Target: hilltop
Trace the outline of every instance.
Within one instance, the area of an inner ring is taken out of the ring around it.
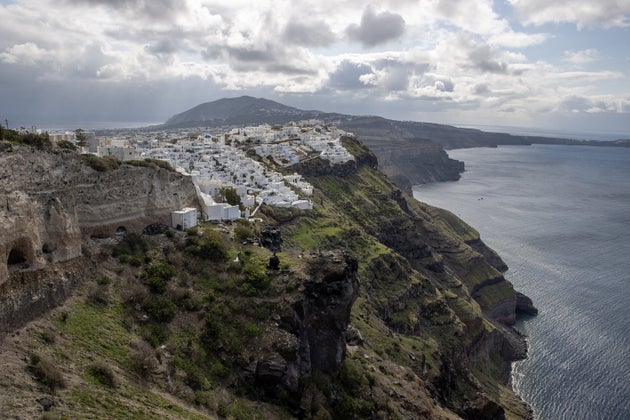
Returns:
[[[325,113],[318,111],[307,111],[287,106],[277,102],[261,98],[256,98],[248,96],[243,96],[235,98],[225,98],[210,102],[203,103],[181,113],[174,115],[163,124],[162,128],[204,127],[209,126],[258,124],[262,123],[279,124],[294,120],[303,120],[320,117]]]
[[[229,224],[204,223],[186,232],[145,230],[145,226],[168,222],[168,208],[187,204],[193,193],[181,176],[157,165],[131,166],[109,160],[95,161],[58,148],[1,143],[0,164],[3,188],[3,235],[0,249],[9,263],[0,284],[0,308],[5,329],[0,353],[5,367],[0,377],[2,417],[34,417],[49,409],[48,417],[167,418],[368,418],[531,418],[529,409],[506,385],[510,361],[525,357],[525,340],[509,327],[519,311],[533,311],[530,300],[516,292],[500,272],[507,267],[480,239],[477,232],[450,213],[415,201],[378,170],[378,158],[352,135],[341,138],[354,160],[338,166],[316,158],[299,163],[295,170],[314,186],[313,211],[262,206],[257,219]],[[269,163],[271,170],[283,171],[282,167]]]

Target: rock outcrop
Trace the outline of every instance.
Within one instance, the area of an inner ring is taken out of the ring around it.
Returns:
[[[276,397],[285,393],[297,394],[304,383],[315,371],[331,373],[340,370],[346,351],[345,333],[349,323],[352,306],[358,295],[359,287],[357,277],[358,265],[357,260],[340,252],[335,252],[313,258],[309,263],[309,279],[304,282],[294,301],[284,309],[281,326],[284,331],[276,342],[276,351],[253,361],[246,369],[245,375],[251,382],[265,390],[266,394]]]
[[[0,283],[4,288],[0,296],[0,308],[10,304],[18,314],[16,319],[22,319],[21,310],[27,313],[35,304],[29,304],[29,298],[23,294],[30,290],[33,301],[38,301],[38,293],[43,293],[51,304],[57,304],[68,294],[73,282],[62,275],[54,275],[54,265],[81,257],[87,241],[92,237],[110,237],[130,231],[141,232],[144,227],[152,223],[170,223],[170,212],[185,206],[196,206],[195,192],[189,179],[168,170],[121,165],[118,169],[102,172],[93,169],[76,153],[68,151],[43,151],[24,146],[10,145],[0,155],[0,269]],[[40,290],[27,285],[33,283],[52,284]],[[42,311],[33,309],[33,316]],[[29,273],[42,270],[41,275]],[[9,315],[4,311],[3,321]],[[48,281],[37,276],[49,277]]]

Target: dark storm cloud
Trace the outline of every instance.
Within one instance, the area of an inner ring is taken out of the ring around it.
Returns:
[[[405,20],[398,14],[385,11],[377,14],[371,7],[367,7],[364,11],[359,25],[353,24],[347,27],[346,32],[350,39],[359,42],[365,47],[371,47],[397,39],[405,32]]]
[[[285,28],[282,35],[285,42],[297,45],[317,47],[325,47],[331,45],[335,40],[335,36],[329,26],[324,22],[304,22],[290,21]]]
[[[246,72],[251,71],[264,71],[274,73],[280,73],[290,75],[313,75],[317,73],[316,70],[307,66],[288,50],[279,45],[267,42],[259,46],[230,47],[220,48],[211,48],[204,52],[204,58],[211,59],[214,57],[220,57],[224,51],[227,55],[230,66],[233,70]]]
[[[105,6],[109,8],[127,13],[131,13],[145,17],[157,19],[167,19],[173,16],[173,14],[186,9],[186,4],[185,0],[66,0],[66,2],[75,5],[98,6]]]
[[[507,63],[501,61],[496,58],[492,49],[487,45],[481,45],[470,51],[468,57],[473,67],[485,72],[489,73],[506,74],[508,71],[508,67]]]
[[[365,64],[352,62],[344,59],[339,65],[335,71],[330,74],[329,78],[328,87],[341,90],[350,90],[361,89],[371,87],[360,81],[360,76],[367,74],[372,74],[372,68]]]

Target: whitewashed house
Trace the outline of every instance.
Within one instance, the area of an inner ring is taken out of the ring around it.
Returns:
[[[172,221],[172,227],[178,230],[185,230],[197,226],[197,210],[194,208],[182,208],[184,209],[172,212],[171,223]]]

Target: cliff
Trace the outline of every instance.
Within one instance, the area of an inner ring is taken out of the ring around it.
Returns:
[[[142,230],[148,224],[157,222],[169,223],[171,211],[195,203],[195,194],[189,179],[164,169],[147,170],[143,168],[126,165],[111,170],[99,171],[92,168],[76,153],[66,150],[44,151],[26,146],[5,144],[0,155],[0,260],[0,285],[9,281],[15,272],[22,280],[12,280],[26,283],[26,272],[44,270],[52,264],[73,260],[81,256],[87,251],[90,238],[112,237],[117,233]]]
[[[510,328],[519,309],[535,310],[526,297],[518,294],[501,274],[502,260],[484,245],[476,231],[450,213],[413,200],[379,170],[376,155],[351,135],[342,140],[356,160],[336,167],[316,158],[297,168],[315,188],[312,212],[262,206],[259,220],[228,225],[202,224],[198,229],[147,236],[139,234],[146,224],[165,220],[170,206],[180,207],[193,198],[187,179],[163,169],[120,166],[99,173],[77,155],[56,150],[46,152],[16,145],[0,154],[2,189],[2,251],[8,263],[0,290],[0,315],[7,333],[0,350],[6,368],[0,376],[0,417],[35,416],[48,409],[56,417],[91,416],[117,418],[160,416],[166,418],[248,417],[275,418],[530,418],[530,410],[505,384],[510,361],[525,357],[525,340]],[[40,318],[18,330],[32,315]]]

